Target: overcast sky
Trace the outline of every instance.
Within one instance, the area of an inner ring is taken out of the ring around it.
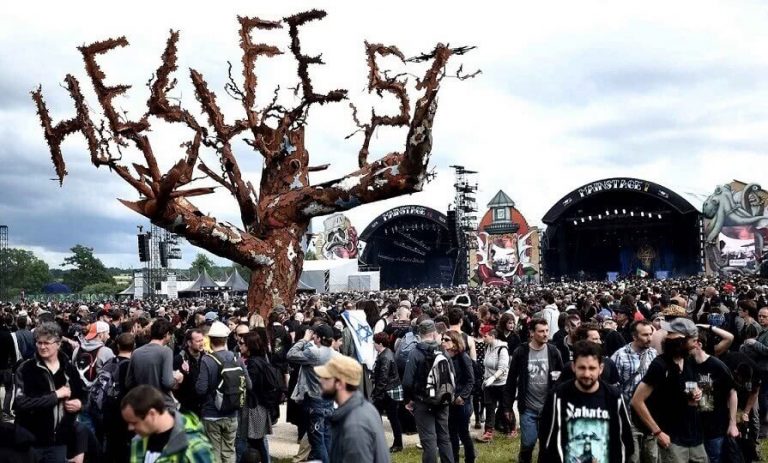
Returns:
[[[72,117],[75,108],[60,83],[68,72],[80,79],[92,111],[98,107],[77,46],[124,34],[132,45],[99,58],[109,84],[135,85],[116,105],[134,116],[143,112],[148,93],[145,84],[158,65],[170,29],[181,30],[177,95],[184,106],[199,114],[187,76],[190,66],[202,72],[227,112],[228,122],[242,115],[223,91],[228,61],[234,62],[234,75],[240,76],[237,15],[275,19],[314,7],[327,10],[328,18],[304,27],[300,34],[306,55],[322,52],[327,65],[309,68],[317,92],[343,87],[367,115],[373,102],[380,112],[392,111],[392,101],[378,102],[367,94],[363,40],[398,45],[408,57],[430,49],[438,42],[478,46],[477,50],[452,62],[453,70],[463,62],[465,70],[483,69],[473,81],[444,80],[435,124],[432,163],[438,175],[421,193],[360,207],[347,213],[360,232],[378,214],[401,204],[421,204],[445,211],[453,193],[451,163],[479,171],[481,209],[500,188],[515,200],[520,211],[535,225],[557,200],[580,185],[606,177],[631,176],[656,182],[678,192],[706,195],[717,185],[736,179],[766,184],[768,133],[768,8],[764,2],[651,1],[451,2],[402,1],[370,2],[234,2],[169,2],[136,0],[118,4],[75,0],[68,2],[14,2],[4,6],[0,23],[0,224],[9,225],[11,246],[31,249],[52,265],[58,265],[74,244],[90,245],[108,266],[137,267],[135,226],[147,222],[120,204],[115,198],[136,199],[136,193],[108,170],[90,165],[82,136],[71,136],[63,147],[69,173],[60,189],[29,93],[40,83],[54,120]],[[355,129],[347,102],[311,110],[306,142],[312,164],[332,163],[328,171],[311,175],[312,183],[336,178],[354,170],[361,137],[343,138]],[[259,63],[259,95],[264,101],[279,83],[283,89],[296,85],[295,62],[289,54]],[[178,145],[191,136],[182,129],[158,124],[151,140],[164,170],[182,154]],[[239,224],[235,203],[224,193],[194,201],[204,212]],[[402,149],[406,130],[382,131],[372,145],[375,156]],[[257,185],[262,159],[243,144],[236,151],[247,176]],[[275,44],[288,53],[286,30],[254,34],[254,40]],[[185,245],[183,267],[193,259],[197,249]],[[420,76],[424,67],[405,68]],[[399,71],[398,62],[384,61]],[[411,102],[419,96],[412,87]]]

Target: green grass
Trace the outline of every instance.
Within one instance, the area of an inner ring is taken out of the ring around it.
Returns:
[[[502,463],[517,462],[518,451],[520,442],[519,438],[511,440],[503,437],[496,437],[492,443],[488,444],[475,443],[478,463]],[[421,450],[413,446],[397,454],[393,455],[392,463],[421,463]],[[768,439],[765,439],[760,442],[761,455],[768,455]],[[273,459],[272,461],[278,463],[291,463],[291,459]],[[459,461],[454,463],[463,463],[463,449]],[[534,461],[536,461],[536,454],[534,454]]]

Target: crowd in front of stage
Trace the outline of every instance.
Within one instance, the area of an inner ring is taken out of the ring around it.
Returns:
[[[384,462],[403,449],[403,434],[417,433],[423,462],[475,462],[478,447],[502,439],[519,439],[519,454],[509,461],[574,462],[760,462],[758,443],[768,431],[768,285],[752,278],[723,279],[565,283],[501,287],[428,289],[299,296],[290,304],[274,306],[266,318],[245,309],[243,300],[199,299],[167,301],[8,303],[0,305],[0,381],[5,393],[0,428],[0,461],[39,462],[270,462],[269,437],[278,421],[295,425],[300,448],[293,461]],[[390,422],[394,439],[387,443],[382,418]]]

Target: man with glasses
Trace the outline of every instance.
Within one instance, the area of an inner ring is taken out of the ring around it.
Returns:
[[[14,405],[16,413],[16,424],[30,431],[37,438],[33,446],[40,462],[61,462],[67,459],[74,462],[83,462],[85,447],[77,435],[76,419],[87,395],[83,384],[75,367],[60,350],[62,337],[60,327],[54,323],[42,323],[34,332],[37,350],[35,357],[24,361],[17,369],[14,377],[16,394]]]

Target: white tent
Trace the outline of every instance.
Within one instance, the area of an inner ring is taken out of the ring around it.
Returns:
[[[299,282],[299,287],[304,288],[313,288],[317,293],[336,292],[348,290],[349,276],[358,273],[358,261],[355,259],[337,259],[335,260],[305,260]]]

